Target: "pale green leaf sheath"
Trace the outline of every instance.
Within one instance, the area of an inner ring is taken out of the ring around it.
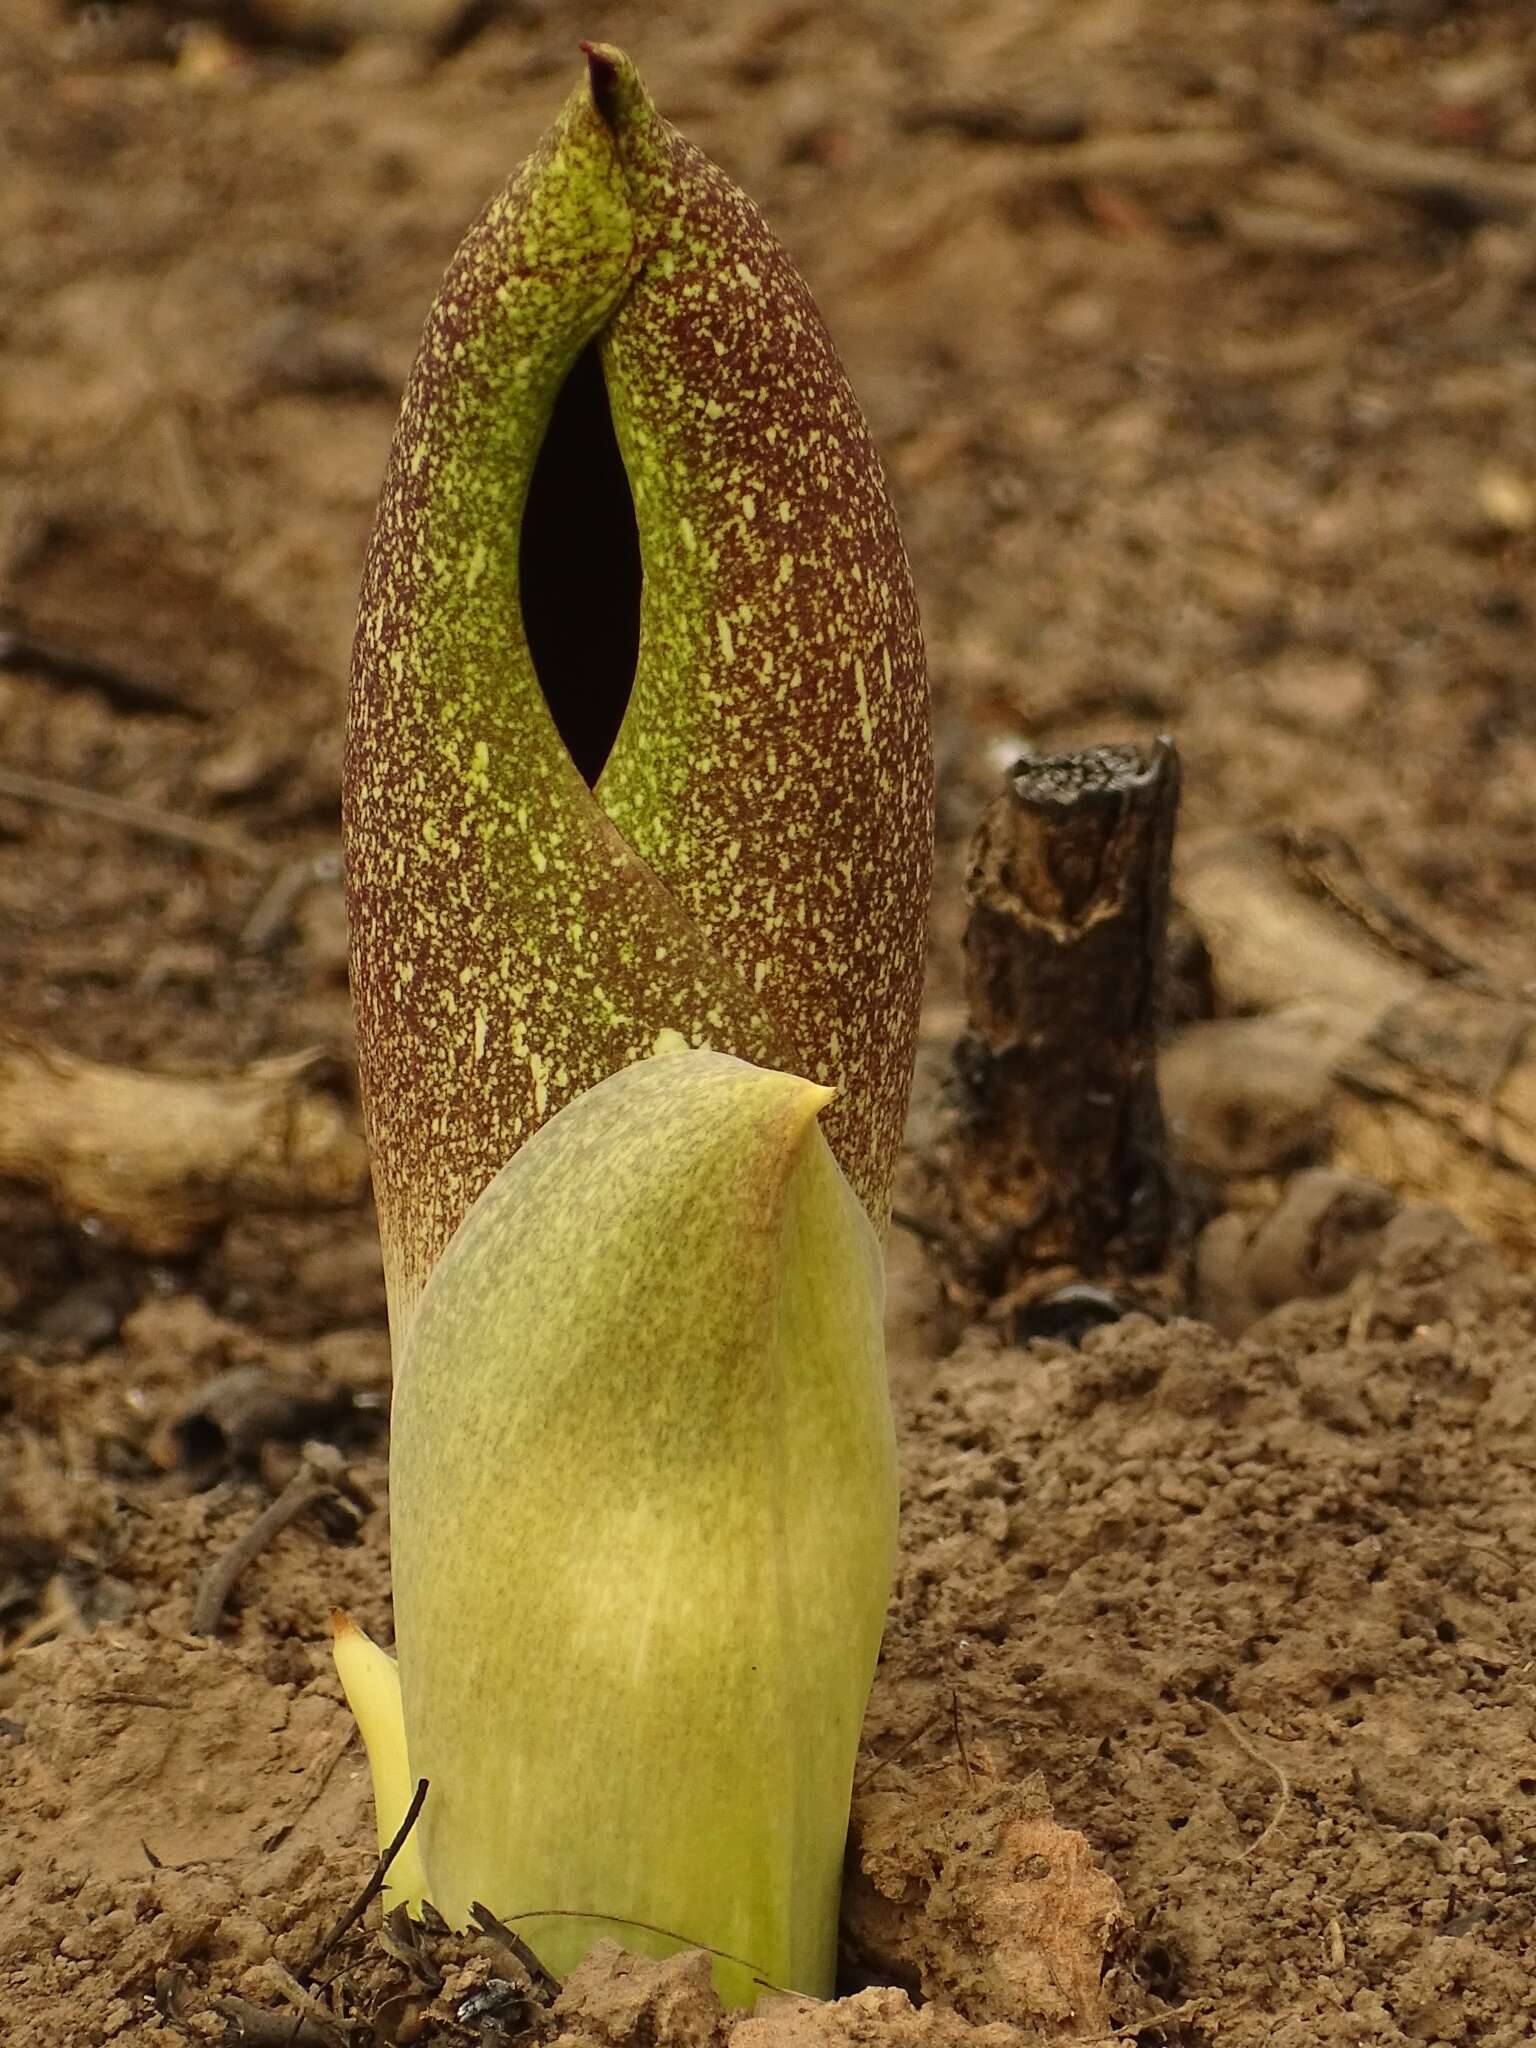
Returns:
[[[562,1972],[605,1933],[644,1953],[696,1942],[746,1961],[715,1964],[722,1994],[748,2004],[766,1982],[830,1994],[851,1774],[892,1572],[897,1498],[882,1346],[880,1244],[815,1123],[827,1091],[711,1052],[685,1052],[632,1067],[597,1086],[537,1133],[480,1199],[427,1284],[396,1393],[390,1478],[395,1603],[410,1776],[432,1781],[419,1832],[426,1894],[455,1923],[479,1900],[516,1926]]]
[[[466,237],[434,305],[403,406],[363,585],[343,802],[361,1072],[397,1349],[427,1272],[478,1191],[541,1122],[596,1081],[649,1051],[662,1029],[836,1085],[828,1135],[854,1186],[882,1228],[911,1069],[931,844],[926,689],[910,579],[874,453],[809,294],[747,200],[653,111],[627,59],[598,50],[549,138]],[[530,477],[560,386],[595,335],[636,510],[644,578],[639,659],[629,710],[594,794],[570,760],[544,702],[522,624],[518,547]]]

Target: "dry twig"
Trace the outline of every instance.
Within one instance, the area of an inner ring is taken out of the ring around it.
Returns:
[[[1253,138],[1235,129],[1209,128],[1103,135],[1078,143],[1038,149],[1016,158],[1010,166],[1010,179],[1017,187],[1062,182],[1144,184],[1163,181],[1177,181],[1205,172],[1229,173],[1252,160],[1259,150]]]
[[[227,1602],[241,1574],[275,1536],[313,1506],[334,1492],[343,1467],[340,1455],[332,1446],[316,1444],[307,1446],[299,1470],[257,1520],[215,1561],[198,1588],[189,1625],[191,1634],[216,1635]]]
[[[0,767],[0,795],[38,806],[71,811],[123,826],[145,836],[184,845],[231,860],[249,868],[269,871],[274,864],[272,855],[244,835],[130,800],[58,780]]]
[[[481,1903],[472,1904],[472,1918],[481,1931],[502,1942],[524,1970],[535,1989],[544,2000],[551,2000],[559,1994],[562,1988],[560,1979],[552,1973],[525,1940]]]
[[[1423,146],[1367,135],[1307,100],[1280,92],[1266,95],[1264,111],[1272,133],[1349,182],[1377,192],[1430,205],[1454,203],[1468,216],[1522,222],[1536,213],[1536,165],[1494,161],[1468,151]]]
[[[404,1847],[420,1816],[429,1788],[429,1781],[424,1778],[418,1781],[404,1817],[393,1838],[379,1857],[372,1873],[356,1897],[305,1961],[297,1974],[302,1979],[308,1979],[334,1949],[348,1931],[363,1915],[373,1900],[382,1890],[390,1869]]]
[[[259,2007],[245,1999],[231,1995],[214,2000],[213,2010],[230,2023],[234,2030],[232,2038],[239,2048],[336,2048],[341,2037],[336,2030],[309,2016]]]

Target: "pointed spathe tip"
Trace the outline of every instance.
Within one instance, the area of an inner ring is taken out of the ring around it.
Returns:
[[[586,75],[595,113],[609,133],[621,141],[634,141],[659,118],[632,58],[612,43],[582,43],[582,54],[586,59]]]
[[[616,128],[622,112],[622,77],[628,66],[624,54],[613,46],[583,39],[579,45],[587,60],[589,84],[594,105],[600,116],[610,128]]]

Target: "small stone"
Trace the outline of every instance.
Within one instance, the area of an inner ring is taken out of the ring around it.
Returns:
[[[1263,687],[1264,700],[1277,715],[1310,732],[1335,733],[1350,729],[1370,707],[1376,691],[1375,678],[1367,663],[1352,656],[1298,652],[1279,659],[1266,672]]]
[[[281,776],[287,765],[287,751],[269,735],[248,732],[238,734],[204,757],[195,768],[195,781],[202,792],[216,799],[247,797],[269,786]]]
[[[1488,465],[1480,474],[1477,485],[1477,502],[1479,511],[1486,525],[1499,533],[1526,533],[1536,526],[1536,494],[1528,482],[1513,471],[1500,465]]]

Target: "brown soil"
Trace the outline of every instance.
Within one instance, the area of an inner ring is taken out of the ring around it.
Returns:
[[[333,867],[342,687],[358,564],[400,383],[431,288],[459,233],[567,89],[578,34],[626,41],[664,107],[754,191],[814,283],[890,461],[924,602],[935,675],[944,838],[926,1073],[954,1036],[960,854],[1009,748],[1177,732],[1191,828],[1274,821],[1347,833],[1407,909],[1508,985],[1530,980],[1536,699],[1528,669],[1536,530],[1536,26],[1515,2],[1220,0],[1180,12],[1139,0],[947,0],[929,8],[544,2],[476,10],[436,48],[409,24],[455,11],[398,0],[395,34],[349,41],[341,2],[212,9],[13,0],[0,33],[3,540],[10,633],[0,679],[7,771],[133,802],[143,829],[0,783],[0,929],[7,1024],[87,1057],[188,1073],[318,1045],[351,1109],[343,921]],[[975,1333],[944,1358],[917,1249],[895,1244],[896,1376],[908,1467],[904,1562],[856,1798],[849,1965],[872,1987],[821,2013],[782,2004],[735,2028],[736,2048],[1061,2038],[1020,1950],[1043,1886],[1105,1934],[1105,2015],[1149,2044],[1516,2043],[1536,2037],[1536,1291],[1436,1210],[1407,1208],[1344,1295],[1276,1308],[1240,1341],[1133,1317],[1083,1342],[1010,1351]],[[249,1214],[158,1260],[11,1188],[0,1199],[0,2038],[24,2048],[253,2036],[233,1999],[299,2016],[298,1972],[372,1867],[366,1776],[328,1664],[330,1604],[388,1636],[383,1289],[367,1210]],[[365,1925],[329,1959],[326,2010],[375,2013],[376,2039],[477,2040],[516,1964],[466,1943],[427,1987]],[[512,2031],[706,2048],[721,2026],[689,1963],[638,1968],[606,1955]],[[346,1486],[275,1538],[240,1581],[217,1640],[186,1633],[207,1566],[285,1483],[309,1435],[341,1446]],[[1064,1830],[1079,1830],[1130,1918],[1117,1920]],[[1404,175],[1402,149],[1454,152],[1443,178]],[[1326,121],[1380,146],[1351,157]]]

